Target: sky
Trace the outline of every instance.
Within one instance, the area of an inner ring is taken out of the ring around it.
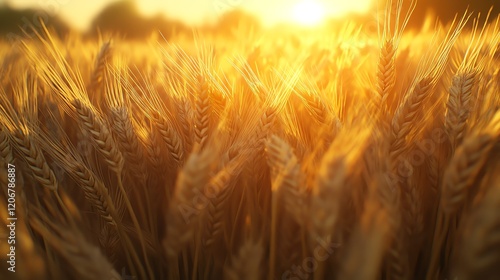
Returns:
[[[302,4],[313,2],[317,4],[316,9],[312,8],[310,12],[323,14],[327,16],[338,16],[349,11],[367,12],[371,2],[376,0],[136,0],[137,5],[142,13],[146,15],[154,15],[160,13],[190,24],[197,24],[207,20],[215,20],[223,11],[233,8],[240,8],[260,16],[264,23],[270,25],[285,21],[292,21],[305,12],[300,10],[309,11],[308,6]],[[91,20],[105,7],[116,0],[0,0],[0,3],[7,3],[16,8],[39,8],[45,11],[50,15],[57,15],[74,27],[82,30],[89,27]]]

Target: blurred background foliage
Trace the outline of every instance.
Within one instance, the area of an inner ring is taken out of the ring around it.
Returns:
[[[179,21],[169,19],[162,15],[158,15],[153,17],[145,17],[141,15],[133,1],[119,1],[109,5],[100,12],[93,20],[91,26],[84,35],[92,37],[98,36],[99,33],[104,34],[116,34],[129,39],[139,39],[150,36],[152,33],[159,32],[167,39],[178,33],[192,34],[193,30],[204,33],[210,33],[231,36],[234,28],[243,26],[257,30],[261,28],[258,19],[254,16],[239,10],[233,10],[222,15],[215,23],[207,24],[203,26],[191,27]],[[56,16],[52,16],[40,10],[30,9],[17,10],[5,5],[0,5],[0,37],[11,36],[22,36],[22,30],[29,30],[29,26],[32,25],[37,29],[41,26],[40,21],[61,36],[68,34],[71,30],[69,25]]]
[[[158,31],[167,39],[177,34],[193,34],[194,30],[200,33],[207,33],[225,36],[233,36],[235,29],[247,28],[252,31],[257,31],[262,28],[257,17],[240,10],[231,11],[220,16],[216,22],[194,27],[185,24],[179,21],[172,20],[160,15],[153,17],[145,17],[141,15],[133,1],[125,0],[110,4],[95,17],[88,31],[84,34],[89,37],[94,37],[100,34],[115,34],[130,39],[139,39],[147,37]],[[41,20],[56,33],[62,37],[72,30],[69,25],[56,16],[52,16],[40,10],[30,9],[16,10],[5,4],[0,4],[0,37],[23,36],[22,30],[28,30],[31,24],[39,29]],[[419,0],[411,21],[409,25],[410,28],[419,28],[423,24],[426,13],[430,11],[444,23],[452,21],[455,14],[469,8],[469,11],[480,12],[485,15],[493,5],[497,5],[492,11],[492,19],[500,13],[500,3],[496,0],[483,0],[479,1],[461,0],[444,0],[440,1],[428,0]],[[358,21],[362,23],[373,19],[373,15],[352,15],[349,20]],[[342,21],[342,19],[337,19],[330,22]]]

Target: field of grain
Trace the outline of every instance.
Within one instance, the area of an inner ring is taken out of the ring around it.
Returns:
[[[403,30],[411,11],[395,0],[384,12],[375,29],[348,23],[333,29],[317,31],[242,33],[235,40],[214,36],[177,37],[167,42],[159,36],[144,42],[133,42],[117,38],[85,41],[77,36],[59,40],[46,29],[33,29],[36,38],[10,43],[0,41],[0,182],[0,241],[1,279],[388,279],[500,279],[500,246],[500,27],[496,18],[483,26],[484,18],[464,11],[451,25],[435,24],[431,17],[423,30]]]

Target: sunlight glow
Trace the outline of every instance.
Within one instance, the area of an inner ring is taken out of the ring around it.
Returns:
[[[340,17],[348,15],[350,13],[366,13],[370,8],[374,0],[301,0],[292,5],[292,9],[289,15],[290,20],[297,23],[308,26],[313,26],[318,24],[330,17]]]
[[[331,17],[342,17],[352,12],[361,13],[367,13],[377,0],[180,0],[134,0],[142,15],[151,16],[162,14],[173,19],[182,21],[188,24],[202,24],[207,21],[215,21],[220,17],[221,13],[235,9],[241,9],[258,17],[266,25],[272,25],[287,22],[293,22],[308,26],[314,26]],[[83,1],[61,0],[22,0],[10,0],[9,4],[16,8],[35,8],[43,10],[50,16],[58,16],[67,21],[73,26],[83,30],[88,27],[95,16],[109,4],[121,1],[122,0],[89,0]]]
[[[328,3],[327,8],[332,16],[344,16],[349,13],[363,13],[368,12],[370,8],[376,1],[374,0],[329,0],[325,2]]]
[[[324,8],[319,2],[313,1],[304,0],[294,5],[292,16],[294,21],[301,24],[310,26],[315,25],[319,23],[323,20],[325,16]]]

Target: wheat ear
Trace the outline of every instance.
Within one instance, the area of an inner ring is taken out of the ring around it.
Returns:
[[[449,90],[449,94],[446,107],[447,107],[445,118],[445,127],[453,148],[456,148],[462,140],[465,132],[465,128],[467,120],[471,112],[473,99],[472,96],[472,87],[473,89],[476,73],[471,71],[455,75],[452,80],[452,84]]]
[[[263,259],[264,255],[264,250],[261,244],[253,242],[248,240],[243,243],[242,247],[240,248],[237,256],[231,260],[230,266],[227,266],[225,270],[225,275],[224,279],[231,280],[256,280],[261,279],[262,276],[260,272],[262,267],[261,263]]]
[[[463,144],[459,146],[445,171],[443,178],[441,201],[442,203],[442,210],[446,213],[451,215],[457,212],[464,204],[469,193],[469,189],[476,181],[478,175],[488,158],[490,152],[494,146],[496,141],[494,135],[487,133],[474,137],[470,137],[465,140]]]
[[[485,195],[480,204],[475,207],[467,219],[463,228],[463,233],[459,242],[456,243],[458,248],[458,257],[453,271],[458,279],[496,279],[498,275],[498,264],[500,260],[500,221],[497,216],[500,210],[500,187],[498,174],[492,174],[493,179],[485,180],[482,184],[488,184]],[[498,164],[495,164],[497,168],[490,170],[494,172],[498,171]]]
[[[131,114],[131,111],[127,105],[126,95],[124,93],[124,86],[126,86],[126,74],[121,72],[126,68],[120,64],[114,69],[108,67],[106,73],[110,78],[106,81],[105,92],[106,102],[110,111],[110,126],[119,148],[127,162],[127,166],[136,178],[145,178],[144,167],[140,164],[143,160],[143,151],[138,139]]]
[[[123,154],[132,170],[130,170],[139,176],[142,176],[144,168],[142,164],[144,155],[142,146],[139,141],[133,124],[131,120],[131,117],[126,107],[121,107],[112,109],[111,112],[112,124],[112,128],[115,134],[120,150]]]
[[[198,76],[198,91],[195,97],[195,107],[194,128],[195,142],[203,146],[206,142],[208,138],[209,134],[210,107],[210,103],[208,90],[208,86],[207,82],[203,76]]]
[[[56,192],[58,188],[58,184],[55,176],[53,172],[50,168],[42,152],[38,146],[34,142],[31,136],[27,135],[20,130],[16,130],[12,135],[12,137],[16,145],[16,147],[23,156],[26,161],[36,180],[40,182],[44,187],[52,191]]]
[[[182,140],[177,132],[171,125],[167,120],[167,119],[161,116],[156,112],[153,115],[153,120],[157,128],[159,133],[166,144],[169,152],[173,158],[177,166],[182,166],[184,159],[184,150]]]
[[[60,166],[72,177],[81,188],[84,194],[84,196],[88,201],[97,211],[103,220],[107,223],[113,226],[117,225],[119,221],[118,218],[114,203],[108,192],[108,190],[102,181],[96,176],[94,172],[87,167],[80,156],[72,146],[65,147],[64,145],[59,143],[60,139],[56,140],[44,132],[37,134],[37,140],[52,159]]]
[[[377,98],[376,103],[381,110],[382,115],[387,114],[386,110],[390,104],[387,104],[388,99],[396,83],[396,55],[403,32],[415,7],[416,3],[412,0],[409,8],[404,16],[403,20],[401,20],[403,0],[387,0],[386,2],[384,19],[383,20],[382,33],[380,37],[380,51],[377,70]]]
[[[384,251],[388,243],[389,226],[387,213],[376,200],[373,199],[366,202],[366,207],[359,225],[355,230],[348,245],[346,258],[342,266],[338,279],[346,280],[351,279],[353,280],[378,279],[383,261]]]
[[[277,116],[277,110],[270,107],[264,111],[264,112],[261,116],[257,124],[256,130],[253,137],[253,144],[251,141],[250,146],[259,152],[263,150],[265,146],[265,142],[267,135]]]
[[[386,39],[381,48],[380,53],[377,71],[377,76],[378,80],[377,87],[377,99],[379,106],[382,105],[381,109],[386,108],[387,104],[386,105],[387,99],[391,93],[396,81],[395,64],[397,46],[395,46],[393,39]]]
[[[78,119],[82,129],[86,131],[91,136],[92,142],[98,151],[101,153],[111,169],[120,176],[123,167],[124,161],[122,154],[118,149],[118,146],[115,142],[107,126],[101,118],[97,116],[95,112],[88,106],[78,99],[75,99],[72,104],[76,111]]]
[[[273,135],[266,143],[269,167],[270,166],[272,170],[272,183],[273,187],[272,202],[271,237],[271,247],[270,266],[269,277],[274,277],[276,247],[276,234],[277,232],[279,207],[281,196],[285,202],[285,207],[287,211],[292,214],[293,218],[300,225],[305,226],[305,221],[304,216],[300,214],[306,207],[306,192],[305,188],[301,188],[301,184],[305,185],[298,161],[289,145],[278,137]]]
[[[385,265],[388,279],[403,279],[407,276],[406,273],[407,265],[404,252],[403,243],[404,238],[400,235],[403,224],[401,210],[402,205],[401,200],[401,191],[402,193],[400,182],[397,174],[393,174],[390,167],[391,163],[389,158],[384,162],[381,176],[376,191],[376,196],[383,210],[387,213],[388,239],[388,245],[385,256]]]
[[[403,198],[404,200],[402,212],[405,221],[403,225],[407,235],[411,237],[419,235],[423,229],[423,219],[422,215],[421,194],[418,187],[415,182],[410,182],[406,187],[406,188],[403,192]]]
[[[90,88],[89,92],[94,92],[99,89],[99,87],[103,82],[105,78],[106,66],[112,54],[112,49],[111,42],[107,42],[101,46],[100,50],[96,58],[93,72],[92,72]]]
[[[443,246],[448,242],[452,242],[445,239],[455,231],[450,228],[452,220],[457,219],[456,214],[466,203],[470,192],[469,188],[476,182],[478,175],[488,158],[489,153],[493,149],[498,137],[490,132],[482,133],[480,132],[475,135],[466,138],[456,151],[444,173],[441,193],[441,197],[432,247],[432,254],[430,266],[427,277],[435,277],[438,273],[438,265],[442,252]],[[498,133],[498,126],[496,129],[494,120],[489,127]],[[496,118],[498,123],[498,113]]]
[[[311,235],[314,240],[318,238],[325,240],[330,239],[334,231],[334,227],[338,219],[338,214],[340,206],[338,202],[344,188],[346,178],[348,169],[344,155],[335,153],[333,144],[321,162],[319,171],[316,178],[315,187],[312,193],[310,208],[312,219]]]
[[[308,110],[320,124],[327,124],[330,122],[331,114],[325,103],[318,95],[317,93],[313,94],[299,94],[299,97],[305,101],[306,107]]]
[[[430,94],[434,84],[433,79],[434,78],[428,77],[426,78],[422,78],[415,86],[409,95],[398,108],[392,120],[391,149],[390,154],[391,160],[395,163],[400,155],[409,147],[405,144],[406,138],[413,126],[413,122],[425,100]]]
[[[10,102],[5,95],[0,95],[0,126],[1,134],[4,138],[2,142],[2,156],[6,159],[13,154],[9,154],[9,144],[7,138],[9,138],[13,148],[16,149],[26,162],[28,167],[32,172],[34,177],[42,186],[57,194],[58,187],[58,183],[54,174],[50,168],[39,146],[35,142],[33,138],[34,130],[32,123],[35,119],[34,115],[36,112],[36,102],[28,102],[27,97],[27,89],[19,90],[19,100],[16,101],[22,104],[17,106],[19,106],[20,113],[26,113],[26,119],[21,119]]]
[[[158,131],[155,129],[151,129],[151,130],[148,134],[146,139],[143,139],[144,145],[146,152],[148,161],[150,162],[155,171],[160,171],[161,168],[163,164],[163,159],[161,147],[159,144],[159,136],[160,138]]]
[[[234,187],[232,182],[241,170],[241,159],[231,159],[228,164],[214,176],[212,178],[205,188],[206,192],[214,192],[206,195],[210,198],[207,208],[204,241],[205,246],[213,246],[219,236],[223,233],[224,227],[224,221],[223,217]]]
[[[5,163],[8,163],[13,162],[14,158],[13,157],[12,150],[9,138],[7,133],[8,133],[6,129],[2,126],[0,126],[0,160]]]
[[[280,193],[283,199],[285,209],[291,214],[293,218],[299,225],[304,226],[305,224],[304,210],[307,205],[306,201],[307,191],[305,188],[304,175],[301,170],[300,164],[291,147],[285,141],[274,135],[269,138],[266,144],[269,164],[271,168],[276,169],[274,177],[281,177],[279,186],[274,186]]]
[[[51,248],[60,255],[63,259],[69,263],[74,273],[73,277],[80,279],[111,279],[116,280],[121,279],[120,275],[115,271],[112,265],[101,252],[99,248],[88,242],[78,230],[65,228],[55,224],[42,214],[36,215],[44,218],[30,217],[30,223],[31,227],[40,234]]]
[[[167,229],[163,244],[168,257],[172,258],[176,257],[179,251],[193,238],[195,230],[201,214],[199,211],[200,205],[206,198],[201,195],[203,188],[208,181],[211,162],[210,157],[212,153],[206,151],[200,152],[192,152],[177,179],[174,196],[170,203],[166,217]]]
[[[0,174],[0,181],[2,185],[7,186],[9,182],[8,181],[8,175],[7,168],[9,163],[14,164],[14,159],[10,142],[10,138],[8,137],[6,129],[1,125],[0,126],[0,170],[2,170],[2,174]]]
[[[192,130],[191,123],[193,111],[190,104],[189,100],[187,98],[179,100],[178,105],[179,117],[178,115],[180,125],[182,130],[182,134],[184,138],[184,142],[186,147],[185,151],[190,151],[192,147],[193,142],[192,135]]]

